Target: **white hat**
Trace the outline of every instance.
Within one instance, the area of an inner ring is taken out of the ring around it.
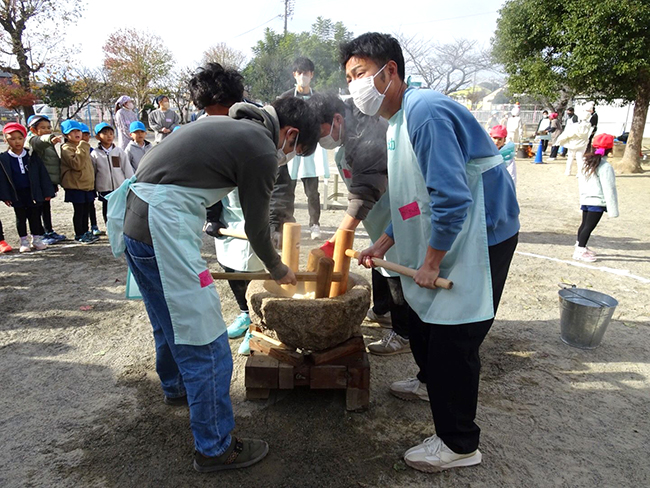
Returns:
[[[514,116],[519,116],[520,112],[520,108],[517,104],[511,111],[511,114]]]

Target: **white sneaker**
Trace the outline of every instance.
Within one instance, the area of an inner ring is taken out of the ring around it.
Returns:
[[[368,344],[368,351],[372,354],[383,356],[405,353],[409,353],[411,351],[410,346],[410,341],[402,337],[393,330],[387,332],[381,340]]]
[[[29,252],[32,250],[30,244],[28,235],[20,238],[20,244],[19,251],[20,253]]]
[[[392,328],[392,321],[391,314],[392,313],[388,312],[382,315],[379,315],[375,313],[373,308],[371,307],[367,313],[366,317],[370,322],[374,322],[385,328]]]
[[[404,459],[406,464],[417,470],[429,473],[438,472],[447,469],[459,467],[473,466],[481,463],[482,459],[482,455],[478,449],[472,453],[466,454],[458,454],[449,449],[443,441],[436,434],[424,440],[422,444],[416,446],[405,452]]]
[[[320,226],[318,225],[314,225],[310,227],[311,239],[314,240],[319,240],[321,237],[321,233]]]
[[[416,376],[405,380],[398,381],[391,384],[390,389],[390,393],[403,400],[420,400],[430,402],[426,385],[426,384],[420,382]]]
[[[31,247],[36,250],[43,250],[47,248],[48,247],[43,241],[43,240],[42,236],[32,236],[31,243]]]
[[[589,262],[595,262],[597,259],[594,254],[589,251],[585,248],[576,247],[573,255],[573,259],[578,261]]]

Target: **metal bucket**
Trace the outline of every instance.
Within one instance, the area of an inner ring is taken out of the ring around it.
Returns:
[[[585,289],[567,288],[559,291],[561,337],[562,341],[571,346],[583,349],[594,349],[599,346],[618,303],[617,299],[602,293]]]

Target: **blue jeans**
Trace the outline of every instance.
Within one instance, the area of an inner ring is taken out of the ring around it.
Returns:
[[[156,350],[156,370],[160,378],[163,391],[166,396],[172,398],[187,395],[189,405],[191,430],[194,436],[196,450],[205,456],[212,457],[220,455],[229,447],[231,440],[230,432],[234,429],[234,419],[229,392],[233,366],[232,357],[227,334],[223,334],[211,343],[203,346],[185,345],[174,344],[174,333],[169,310],[163,291],[160,274],[153,247],[124,235],[128,265],[138,285],[153,328]]]

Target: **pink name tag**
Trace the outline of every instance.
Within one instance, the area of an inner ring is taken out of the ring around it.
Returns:
[[[208,286],[214,282],[213,278],[209,270],[207,268],[206,270],[202,272],[198,275],[200,280],[201,288],[207,287]]]
[[[403,220],[407,220],[413,217],[420,215],[421,213],[420,209],[416,201],[399,208],[399,211],[401,215]]]
[[[346,179],[348,179],[352,178],[352,176],[351,172],[347,169],[343,169],[342,171],[343,175]]]

